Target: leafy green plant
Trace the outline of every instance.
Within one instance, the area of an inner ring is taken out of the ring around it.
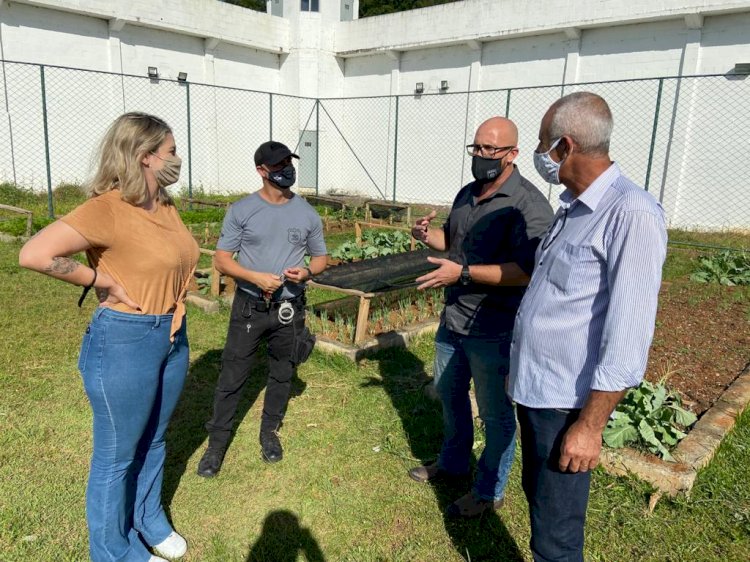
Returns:
[[[179,212],[184,224],[216,223],[220,223],[224,220],[225,210],[220,208],[204,208],[200,209],[187,210]]]
[[[44,194],[45,200],[43,200],[40,194],[36,193],[29,189],[19,186],[9,182],[4,182],[0,184],[0,202],[5,204],[33,210],[32,207],[46,203],[46,191]]]
[[[209,293],[211,288],[212,280],[212,275],[209,275],[205,277],[200,277],[196,279],[196,283],[198,287],[199,292],[204,295]]]
[[[679,395],[667,389],[663,381],[654,384],[644,380],[639,387],[629,390],[614,412],[603,433],[604,443],[613,448],[621,448],[631,443],[642,447],[668,461],[675,461],[668,449],[673,447],[686,435],[685,430],[695,423],[697,415],[683,408]]]
[[[411,249],[410,234],[404,231],[395,230],[385,231],[372,229],[363,231],[362,236],[362,246],[358,245],[353,241],[348,241],[341,244],[331,252],[331,258],[338,259],[344,261],[352,261],[372,258],[406,252]]]
[[[53,189],[53,195],[55,203],[69,203],[76,205],[83,203],[87,197],[86,189],[82,185],[70,183],[62,183]]]
[[[716,282],[726,286],[750,285],[750,252],[731,251],[727,250],[715,254],[700,256],[698,260],[698,269],[689,277],[693,281],[703,283]]]

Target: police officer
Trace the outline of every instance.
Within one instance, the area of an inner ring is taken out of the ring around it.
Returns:
[[[219,272],[233,277],[237,283],[226,343],[222,356],[222,367],[215,391],[213,415],[206,425],[209,436],[208,447],[199,463],[197,473],[204,477],[213,477],[219,472],[230,437],[234,418],[243,387],[255,361],[260,343],[266,339],[269,368],[260,431],[261,458],[270,463],[281,461],[283,453],[278,433],[289,400],[291,381],[295,366],[305,358],[305,344],[309,342],[309,333],[304,326],[305,282],[326,268],[326,250],[320,217],[305,200],[290,190],[297,176],[291,158],[300,158],[281,143],[270,141],[259,146],[254,157],[257,172],[262,179],[263,188],[232,205],[226,214],[213,263]],[[306,252],[311,256],[309,266],[303,265]],[[232,258],[237,251],[238,261]]]

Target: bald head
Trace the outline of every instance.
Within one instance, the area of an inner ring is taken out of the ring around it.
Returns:
[[[475,144],[486,145],[490,145],[498,147],[504,147],[517,146],[518,140],[518,131],[516,125],[509,119],[497,116],[486,120],[480,125],[475,134]]]
[[[610,139],[613,126],[613,119],[609,106],[603,98],[596,94],[589,92],[576,92],[563,97],[556,101],[546,113],[542,122],[542,131],[546,128],[547,140],[551,141],[566,135],[574,140],[580,153],[595,155],[608,155]]]

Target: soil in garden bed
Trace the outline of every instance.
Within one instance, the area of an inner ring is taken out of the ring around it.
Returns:
[[[646,378],[654,383],[667,376],[667,385],[679,391],[683,396],[685,404],[698,415],[706,411],[747,366],[750,361],[750,307],[747,288],[712,285],[701,285],[684,280],[664,284],[661,289],[655,334],[649,357]]]

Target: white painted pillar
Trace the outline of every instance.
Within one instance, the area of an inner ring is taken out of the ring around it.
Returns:
[[[567,39],[566,44],[567,49],[562,81],[564,92],[564,85],[571,84],[578,82],[579,70],[580,50],[581,46],[582,30],[572,27],[564,30],[565,35]]]
[[[203,82],[211,85],[215,85],[215,51],[221,41],[216,38],[205,38],[203,42],[204,46],[203,73]],[[210,99],[210,106],[213,118],[209,120],[209,129],[206,133],[206,138],[212,145],[214,154],[221,154],[219,146],[218,127],[218,110],[216,96],[217,92],[217,88],[211,88],[209,93]],[[204,162],[204,172],[207,185],[211,185],[218,186],[222,185],[220,174],[220,158],[211,158]],[[200,89],[201,95],[206,95],[205,89]],[[192,95],[194,90],[190,90]]]
[[[693,128],[695,105],[699,80],[693,79],[688,81],[686,86],[682,79],[678,84],[675,103],[682,107],[687,107],[687,115],[684,135],[681,142],[670,147],[667,153],[668,159],[663,174],[659,197],[667,214],[668,225],[681,223],[680,202],[682,196],[696,187],[690,184],[692,179],[689,174],[688,164],[690,160],[689,148],[693,142]],[[687,31],[679,75],[684,76],[698,75],[700,71],[702,30],[704,19],[701,14],[692,14],[684,17]],[[670,173],[669,168],[678,170],[674,173]]]
[[[220,42],[220,40],[216,38],[206,38],[204,41],[204,72],[203,81],[207,84],[215,85],[215,66],[214,53]]]
[[[396,111],[397,100],[396,96],[400,95],[400,65],[402,52],[390,50],[385,52],[387,57],[392,63],[390,75],[390,84],[389,91],[390,97],[389,118],[388,153],[386,158],[385,183],[385,188],[387,199],[393,199],[394,185],[393,168],[395,164],[394,160],[395,156],[396,130],[397,122],[395,113]]]
[[[475,92],[480,89],[481,79],[483,44],[475,40],[470,40],[466,44],[470,51],[470,57],[469,76],[467,86],[467,100],[464,137],[466,144],[470,143],[476,129],[479,125],[477,115],[477,96],[470,93]],[[458,185],[464,185],[469,178],[469,174],[471,163],[469,158],[464,150],[462,158],[462,163],[461,176],[458,180]],[[503,115],[501,108],[498,108],[496,114]]]
[[[8,101],[6,93],[7,89],[5,63],[0,64],[0,72],[2,72],[2,83],[0,84],[2,97],[2,106],[0,110],[3,114],[0,124],[0,133],[4,138],[8,138],[10,142],[7,153],[0,154],[0,168],[4,173],[0,176],[0,180],[17,182],[14,153],[14,144],[12,130],[11,116],[9,112]],[[7,4],[4,0],[0,0],[0,59],[5,61],[4,48],[4,24],[2,16]]]
[[[110,72],[118,74],[123,74],[121,42],[120,35],[126,23],[125,20],[118,18],[108,19],[108,30],[109,36],[107,48],[108,50],[108,67]],[[121,78],[117,86],[113,88],[110,94],[113,106],[118,106],[122,108],[123,112],[125,111],[125,97],[123,79]]]
[[[109,72],[122,74],[122,59],[120,33],[126,24],[125,20],[117,18],[113,18],[108,21],[109,34],[108,55],[108,60]]]

